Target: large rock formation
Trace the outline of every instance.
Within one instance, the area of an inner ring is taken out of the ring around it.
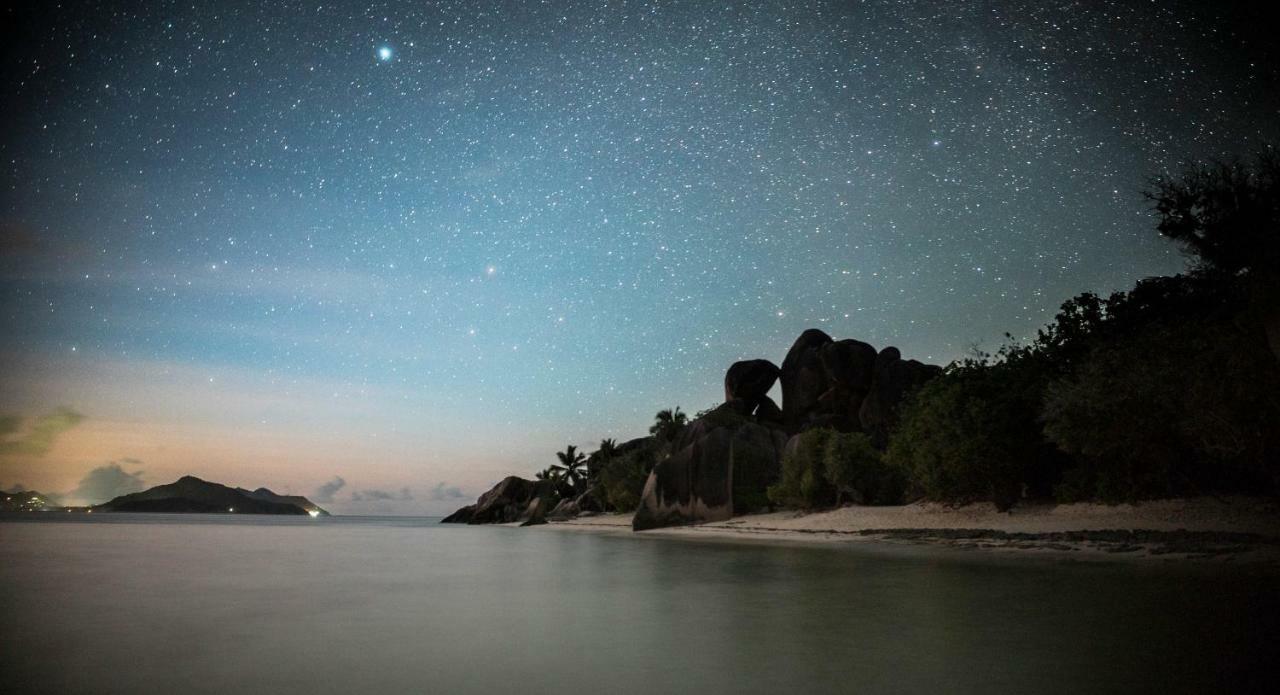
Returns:
[[[769,506],[766,489],[778,479],[785,449],[796,444],[793,435],[813,427],[832,427],[842,431],[866,431],[882,446],[896,421],[897,409],[907,393],[942,372],[940,368],[904,359],[892,346],[881,351],[857,340],[835,340],[818,329],[804,331],[788,352],[780,368],[764,359],[739,361],[730,366],[724,377],[725,403],[686,426],[671,442],[659,444],[671,452],[654,466],[646,480],[632,526],[636,530],[721,520]],[[602,492],[593,488],[573,498],[559,499],[553,482],[508,477],[476,501],[443,520],[454,523],[507,523],[526,520],[529,525],[573,518],[576,514],[604,509]],[[654,438],[639,438],[614,447],[613,456],[623,456],[641,447],[659,446]],[[604,456],[597,453],[588,458],[588,472],[598,476]],[[783,408],[766,394],[781,380]]]
[[[817,329],[808,329],[799,336],[785,357],[780,370],[784,418],[787,429],[793,433],[799,431],[817,407],[819,398],[829,389],[829,380],[821,360],[821,350],[833,342],[830,336]]]
[[[803,332],[790,349],[783,363],[780,376],[783,394],[783,419],[789,432],[796,433],[808,428],[826,426],[842,431],[866,431],[882,443],[895,422],[897,408],[906,394],[940,372],[941,368],[912,360],[902,361],[898,349],[889,346],[879,353],[870,345],[854,340],[835,341],[818,329],[810,329]]]
[[[525,511],[522,516],[524,520],[521,526],[524,527],[544,524],[548,523],[547,518],[547,508],[549,505],[549,498],[541,496],[535,496],[528,504]]]
[[[740,399],[750,402],[756,402],[765,397],[779,377],[780,369],[770,361],[762,359],[738,361],[730,366],[725,375],[724,381],[725,401]]]
[[[774,424],[782,424],[782,411],[767,394],[776,382],[780,374],[780,369],[770,361],[762,359],[756,359],[736,362],[727,370],[724,381],[725,402],[732,405],[733,409],[743,415],[755,415],[763,422]]]
[[[633,519],[633,530],[642,530],[666,526],[692,524],[727,519],[738,513],[753,511],[766,506],[765,489],[778,477],[782,451],[787,439],[785,431],[745,412],[747,401],[735,398],[688,425],[673,444],[673,453],[655,466],[646,482],[639,507]]]
[[[941,367],[926,364],[913,360],[902,360],[898,348],[888,347],[881,351],[875,358],[871,388],[859,405],[858,418],[862,430],[872,435],[877,444],[882,445],[887,441],[889,432],[897,423],[898,407],[906,395],[929,380],[942,373]]]
[[[562,498],[546,515],[547,520],[554,521],[563,521],[575,518],[580,514],[591,512],[598,513],[604,511],[604,504],[600,501],[601,492],[593,486],[575,497],[569,498]]]
[[[942,371],[937,367],[902,360],[896,347],[877,352],[871,345],[854,340],[835,340],[818,329],[804,331],[788,352],[780,369],[764,359],[733,363],[724,377],[726,403],[687,426],[672,445],[672,454],[655,465],[645,485],[640,505],[633,519],[634,530],[721,520],[767,506],[766,488],[777,479],[789,437],[805,429],[825,426],[844,431],[866,431],[882,445],[896,420],[897,408],[907,393]],[[780,378],[784,405],[780,409],[766,394]]]
[[[441,521],[444,523],[466,523],[471,524],[504,523],[523,521],[536,514],[542,508],[534,503],[543,498],[549,498],[552,494],[552,483],[548,481],[531,481],[510,475],[481,496],[475,504],[463,507]]]

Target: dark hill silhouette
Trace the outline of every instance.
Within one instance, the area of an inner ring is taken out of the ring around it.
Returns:
[[[157,486],[141,492],[121,496],[103,504],[95,506],[95,510],[113,512],[223,513],[305,515],[312,511],[324,515],[329,514],[302,496],[280,496],[263,487],[251,492],[240,488],[232,488],[190,476],[185,476],[173,483]]]
[[[25,511],[39,511],[53,506],[48,496],[33,490],[16,490],[8,492],[0,492],[0,511],[8,512]]]
[[[309,512],[316,511],[319,516],[329,516],[330,514],[303,496],[297,495],[280,495],[264,487],[249,491],[242,488],[236,488],[236,491],[255,499],[269,502],[295,505]]]

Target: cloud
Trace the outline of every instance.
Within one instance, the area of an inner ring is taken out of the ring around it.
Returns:
[[[460,488],[455,486],[447,486],[445,482],[440,482],[430,491],[430,499],[434,501],[444,501],[464,499],[467,497]]]
[[[49,451],[60,435],[84,420],[84,416],[70,408],[63,406],[45,415],[27,421],[15,416],[0,416],[0,454],[42,456]]]
[[[118,496],[141,491],[145,488],[142,471],[130,473],[124,470],[120,463],[112,462],[93,469],[82,479],[77,488],[67,495],[90,505],[108,501]],[[142,463],[134,459],[124,459],[123,464],[136,465]]]
[[[413,495],[408,487],[403,487],[398,493],[394,493],[382,490],[374,489],[357,492],[352,493],[351,500],[355,502],[366,501],[386,501],[390,500],[399,501],[408,501],[413,500]]]
[[[320,486],[312,496],[312,500],[317,503],[324,502],[332,502],[336,493],[346,485],[346,481],[341,476],[335,476],[332,480]]]

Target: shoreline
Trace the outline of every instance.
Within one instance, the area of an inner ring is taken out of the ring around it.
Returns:
[[[1275,500],[1245,497],[1224,497],[1163,500],[1119,505],[1046,503],[1022,505],[1007,513],[996,512],[989,503],[956,507],[924,502],[888,507],[847,507],[815,512],[786,511],[752,514],[700,525],[631,531],[631,514],[599,514],[532,527],[559,531],[756,543],[843,544],[862,543],[935,546],[991,553],[1099,560],[1182,560],[1280,565],[1280,505]]]

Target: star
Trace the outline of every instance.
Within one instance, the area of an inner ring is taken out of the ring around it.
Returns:
[[[393,457],[403,481],[429,488],[448,478],[485,482],[470,464],[485,451],[438,463],[407,453],[420,445],[475,451],[474,436],[502,432],[502,461],[546,460],[546,441],[646,432],[651,401],[697,409],[720,401],[724,369],[743,356],[780,360],[802,330],[813,327],[940,364],[1051,322],[1061,302],[1087,287],[1112,290],[1184,268],[1180,254],[1152,240],[1148,206],[1138,193],[1147,177],[1190,160],[1232,159],[1251,141],[1278,141],[1280,72],[1218,15],[1108,0],[1078,13],[1069,2],[1015,2],[993,14],[972,3],[947,3],[947,23],[909,3],[691,3],[642,15],[618,3],[570,13],[552,3],[521,3],[521,22],[501,22],[478,4],[387,0],[353,11],[343,3],[315,3],[302,22],[278,3],[246,3],[216,20],[191,4],[138,10],[139,19],[115,26],[106,12],[68,22],[54,3],[35,3],[16,20],[41,57],[76,45],[76,59],[1,71],[6,112],[32,115],[7,122],[0,241],[0,349],[49,368],[21,371],[22,387],[0,389],[0,413],[61,396],[66,375],[46,381],[66,360],[82,375],[108,364],[138,377],[86,382],[85,409],[130,409],[130,422],[188,418],[213,432],[265,419],[284,398],[309,410],[271,428],[306,452],[318,440],[313,427],[348,427],[344,402],[354,390],[378,423],[425,422],[405,450],[362,450],[352,458]],[[171,363],[244,406],[242,411],[206,408],[200,393],[167,388]],[[533,402],[554,416],[544,430],[518,414]],[[244,453],[229,446],[208,464],[232,471]],[[155,34],[171,22],[159,66]],[[69,467],[57,474],[74,483],[85,471]],[[165,398],[137,399],[138,388]]]

